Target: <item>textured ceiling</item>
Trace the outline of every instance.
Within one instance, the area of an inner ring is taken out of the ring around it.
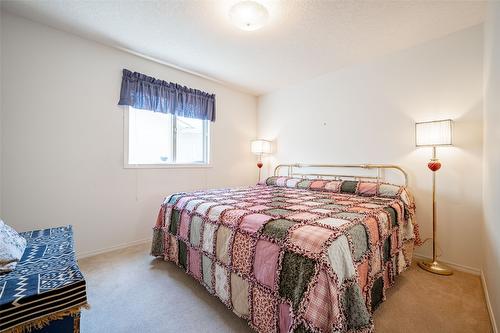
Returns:
[[[2,1],[2,8],[10,12],[111,45],[125,48],[174,65],[227,83],[254,94],[258,95],[359,62],[402,49],[481,23],[485,14],[485,2],[479,1],[300,1],[295,0],[279,1],[259,0],[270,10],[269,24],[257,31],[249,32],[236,29],[227,18],[228,9],[237,0],[203,1],[196,0],[176,1],[53,1]]]

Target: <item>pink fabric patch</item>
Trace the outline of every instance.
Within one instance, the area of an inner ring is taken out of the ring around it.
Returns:
[[[296,245],[300,248],[316,254],[322,253],[322,247],[323,245],[333,233],[331,230],[315,226],[308,225],[304,225],[292,231],[290,238],[290,242]]]
[[[180,237],[187,240],[188,238],[188,234],[189,226],[191,218],[186,210],[181,214],[180,223],[180,228],[179,233]]]
[[[330,210],[320,208],[316,208],[318,209],[312,209],[311,212],[316,213],[324,214],[328,214],[332,211]]]
[[[270,220],[272,219],[272,217],[264,214],[249,214],[243,218],[241,223],[240,225],[240,229],[251,233],[254,233],[258,231],[260,227]]]
[[[310,186],[310,189],[320,189],[324,188],[325,184],[326,186],[327,181],[324,181],[321,180],[317,181],[313,181]]]
[[[329,181],[325,186],[325,190],[332,192],[339,192],[341,184],[341,181]]]
[[[366,213],[372,212],[371,211],[371,210],[367,208],[363,207],[355,206],[356,207],[352,207],[348,209],[349,212]]]
[[[313,220],[314,219],[319,217],[319,215],[310,213],[308,212],[301,212],[288,216],[287,219],[289,219],[299,221]]]
[[[253,205],[253,203],[245,202],[241,202],[234,205],[235,206],[241,208],[243,208],[248,207]]]
[[[281,303],[280,305],[279,303],[279,332],[282,333],[288,333],[292,325],[292,317],[290,313],[290,308],[289,304],[285,303]]]
[[[235,226],[239,224],[239,220],[244,214],[248,213],[248,211],[240,209],[231,209],[233,210],[228,210],[223,214],[222,219],[222,223],[226,224],[227,225],[231,225]]]
[[[263,205],[258,205],[256,206],[248,207],[247,209],[254,211],[259,211],[271,208],[272,207],[270,207]]]
[[[277,245],[265,240],[259,240],[257,244],[255,252],[254,267],[254,271],[256,279],[263,284],[273,289],[276,275],[277,271],[278,261],[280,251],[280,247]]]
[[[392,232],[391,239],[391,254],[393,254],[397,252],[398,244],[398,229],[396,229]]]
[[[276,185],[279,186],[286,186],[286,183],[288,179],[287,177],[279,177],[276,181]]]
[[[365,290],[364,289],[367,283],[368,273],[369,266],[368,263],[368,259],[365,260],[365,261],[359,264],[357,268],[358,272],[358,282],[363,292],[363,294],[365,294]]]
[[[189,269],[192,274],[198,279],[202,278],[201,277],[201,256],[199,251],[194,249],[195,248],[190,248],[189,251]]]
[[[368,217],[365,221],[365,225],[368,227],[368,231],[370,235],[370,238],[371,244],[375,246],[375,244],[377,244],[379,240],[379,234],[378,225],[376,219],[372,217]]]
[[[378,185],[377,183],[367,182],[362,182],[358,184],[358,194],[366,196],[372,196],[376,195],[377,191],[377,187]]]
[[[183,197],[179,199],[175,205],[176,208],[179,209],[183,209],[187,202],[188,201],[195,198],[194,196],[186,196],[188,197]]]

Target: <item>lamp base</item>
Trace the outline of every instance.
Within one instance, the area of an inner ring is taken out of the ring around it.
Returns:
[[[440,275],[451,275],[454,273],[451,269],[444,265],[436,261],[432,261],[428,260],[429,261],[420,261],[418,262],[418,266],[423,269],[432,273]]]

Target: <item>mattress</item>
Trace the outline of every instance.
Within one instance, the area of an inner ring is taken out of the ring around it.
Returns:
[[[71,316],[78,317],[81,309],[87,307],[86,284],[77,264],[74,251],[72,226],[67,226],[19,233],[27,240],[27,246],[22,258],[14,270],[6,274],[0,275],[0,332],[25,332],[44,327],[53,321]]]
[[[177,193],[166,198],[160,209],[154,232],[152,255],[159,256],[178,265],[235,313],[246,320],[258,332],[370,332],[374,329],[372,313],[385,298],[386,290],[394,284],[395,278],[411,264],[413,245],[420,242],[415,216],[414,201],[406,188],[391,184],[345,180],[315,180],[280,177],[270,177],[262,184],[253,187]]]

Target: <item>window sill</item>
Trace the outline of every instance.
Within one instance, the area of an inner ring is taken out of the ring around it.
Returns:
[[[125,164],[123,169],[180,169],[201,168],[212,168],[212,164]]]

